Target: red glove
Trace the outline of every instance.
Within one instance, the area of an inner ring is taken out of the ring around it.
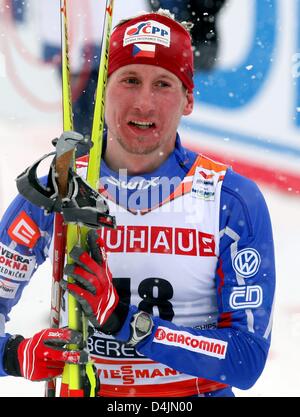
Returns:
[[[65,281],[61,282],[62,287],[70,292],[77,300],[81,305],[84,312],[93,325],[97,328],[106,333],[116,333],[121,327],[127,315],[128,307],[119,302],[119,297],[115,288],[112,282],[112,275],[108,267],[106,254],[104,248],[103,241],[98,235],[96,231],[92,229],[88,233],[87,238],[90,255],[79,246],[75,246],[70,253],[71,258],[74,260],[74,264],[67,264],[64,271],[66,275],[73,278],[76,282],[71,284]]]
[[[51,328],[45,329],[36,334],[31,338],[25,339],[21,336],[12,336],[8,341],[5,348],[4,357],[4,368],[7,374],[15,376],[21,376],[33,381],[47,380],[58,376],[62,374],[65,363],[86,363],[88,359],[88,352],[77,350],[67,350],[66,345],[71,344],[79,345],[82,341],[82,336],[79,332],[65,328],[59,329]]]

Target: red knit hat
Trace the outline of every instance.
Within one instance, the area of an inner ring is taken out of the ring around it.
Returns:
[[[108,73],[109,76],[120,67],[131,64],[145,64],[158,66],[164,68],[177,76],[191,93],[194,87],[193,78],[193,54],[191,42],[191,38],[188,32],[182,25],[171,18],[157,13],[148,13],[129,20],[115,28],[111,36]]]

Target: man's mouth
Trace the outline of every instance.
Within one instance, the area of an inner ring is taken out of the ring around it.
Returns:
[[[146,130],[147,129],[156,127],[154,122],[145,122],[133,120],[128,122],[129,125],[132,126],[136,127],[142,130]]]

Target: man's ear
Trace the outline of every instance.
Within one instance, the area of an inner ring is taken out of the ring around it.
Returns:
[[[188,92],[187,90],[186,95],[186,103],[184,107],[182,115],[183,114],[185,116],[190,115],[192,113],[194,105],[194,96],[192,92]]]

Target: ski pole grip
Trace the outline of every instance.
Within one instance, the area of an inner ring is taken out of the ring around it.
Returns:
[[[85,139],[83,135],[77,132],[73,131],[64,131],[61,135],[54,143],[56,147],[56,156],[55,169],[57,177],[57,181],[59,194],[62,199],[67,195],[68,187],[68,173],[72,163],[73,159],[74,151],[79,143],[84,143]]]

